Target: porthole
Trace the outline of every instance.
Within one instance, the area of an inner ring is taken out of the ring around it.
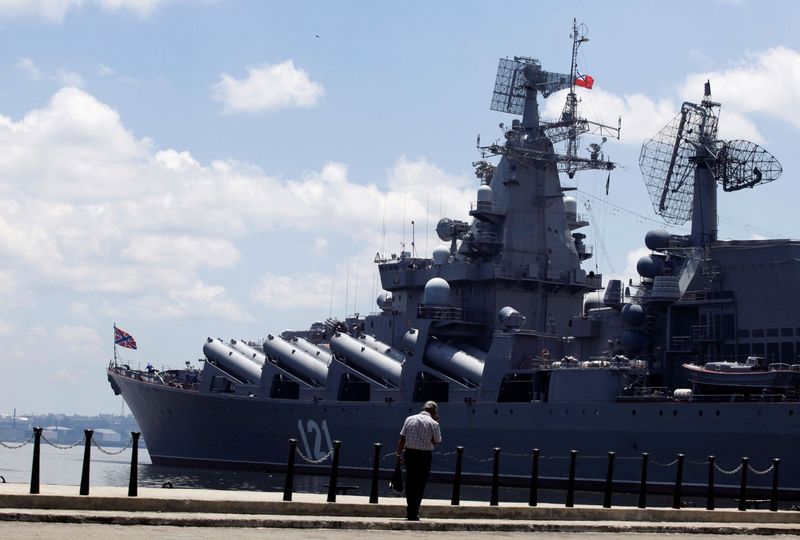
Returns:
[[[698,412],[698,416],[703,416],[703,414],[704,414],[702,410],[701,410],[699,411]]]
[[[664,413],[663,410],[660,410],[659,412],[659,416],[663,416]]]
[[[715,415],[718,416],[720,416],[720,412],[718,409],[716,412],[715,410]]]
[[[632,412],[631,410],[632,416],[636,416],[637,412],[636,410],[632,410]]]
[[[677,416],[678,415],[678,411],[677,410],[673,410],[673,416]]]

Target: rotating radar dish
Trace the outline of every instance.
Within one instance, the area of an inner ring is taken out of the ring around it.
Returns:
[[[722,183],[723,190],[727,192],[735,191],[774,181],[782,175],[782,166],[774,156],[763,148],[752,142],[744,140],[731,140],[724,143],[718,157],[718,162],[715,168],[715,175]]]
[[[668,223],[679,225],[684,223],[691,218],[693,206],[694,174],[697,158],[709,150],[707,143],[714,140],[717,130],[717,119],[709,108],[689,103],[684,103],[679,114],[652,138],[644,143],[640,155],[639,163],[655,212]]]

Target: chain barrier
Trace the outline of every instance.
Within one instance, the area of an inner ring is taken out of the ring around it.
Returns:
[[[691,460],[687,458],[686,460],[685,458],[685,463],[695,465],[706,465],[710,464],[708,460],[703,461],[699,461]]]
[[[122,453],[130,447],[132,446],[133,439],[131,437],[125,446],[115,451],[110,451],[105,449],[98,444],[96,440],[92,439],[92,443],[101,453],[112,456],[114,455],[118,455]]]
[[[676,459],[669,463],[662,463],[655,460],[650,460],[650,464],[651,463],[658,466],[666,468],[670,467],[675,464],[679,461]]]
[[[765,475],[769,473],[774,470],[774,465],[770,465],[767,469],[761,470],[755,469],[755,468],[748,464],[748,469],[752,472],[757,475]]]
[[[85,437],[83,437],[79,440],[73,444],[64,444],[54,443],[50,441],[42,434],[41,439],[46,443],[55,448],[63,450],[71,449],[76,447],[81,444],[85,441]]]
[[[719,466],[719,464],[715,463],[715,467],[720,473],[728,475],[733,475],[739,473],[742,467],[741,463],[735,468],[731,470],[726,470]]]
[[[34,437],[32,435],[29,439],[21,443],[5,443],[0,440],[0,446],[4,447],[4,448],[12,450],[19,449],[23,447],[32,442]]]
[[[333,449],[331,448],[326,455],[318,459],[312,459],[304,455],[299,448],[296,448],[296,452],[299,457],[306,462],[310,464],[319,464],[325,461],[330,458],[333,454]]]

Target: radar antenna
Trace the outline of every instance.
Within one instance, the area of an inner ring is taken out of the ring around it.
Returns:
[[[711,83],[706,81],[703,101],[699,104],[683,102],[680,113],[654,136],[643,144],[640,155],[639,164],[655,211],[668,223],[678,225],[706,214],[706,218],[716,219],[715,181],[721,183],[723,190],[729,192],[774,181],[782,174],[782,167],[775,157],[757,144],[743,140],[722,141],[717,138],[718,117],[713,110],[721,105],[711,101]],[[701,171],[708,171],[711,176],[710,185],[700,200],[696,200],[697,189],[696,180],[701,178]]]
[[[496,81],[490,109],[523,116],[522,124],[515,120],[511,129],[504,131],[507,141],[505,145],[494,144],[486,147],[479,146],[484,156],[513,154],[521,160],[530,162],[555,161],[559,172],[565,172],[571,179],[578,170],[598,169],[611,170],[617,166],[614,162],[604,160],[600,145],[592,145],[589,157],[580,157],[578,153],[580,135],[591,132],[602,137],[602,143],[606,142],[608,136],[619,139],[621,127],[621,118],[616,128],[582,118],[578,112],[579,99],[575,91],[576,85],[591,89],[594,81],[592,77],[579,74],[577,66],[577,56],[580,45],[589,41],[586,26],[573,19],[572,35],[572,60],[569,74],[544,71],[539,60],[528,57],[515,57],[511,59],[500,59]],[[536,97],[538,92],[545,98],[558,91],[569,89],[561,117],[555,122],[540,122]],[[566,141],[566,151],[562,154],[533,144],[545,138],[554,144]],[[535,134],[522,132],[534,130]]]

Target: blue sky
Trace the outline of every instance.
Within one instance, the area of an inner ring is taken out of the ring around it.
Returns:
[[[785,174],[775,183],[720,197],[720,236],[734,238],[797,237],[796,219],[800,77],[800,40],[794,27],[800,11],[795,2],[716,1],[636,2],[374,2],[280,2],[225,0],[0,0],[0,339],[3,373],[0,412],[118,413],[120,406],[104,379],[104,368],[112,353],[112,323],[134,333],[141,349],[124,353],[128,363],[177,366],[200,357],[205,337],[256,338],[344,313],[372,311],[376,289],[372,260],[376,251],[395,252],[411,240],[410,220],[415,220],[418,255],[437,245],[432,229],[440,216],[464,219],[478,184],[472,173],[476,135],[492,142],[512,117],[488,110],[498,57],[525,55],[540,58],[546,70],[568,71],[572,17],[588,25],[590,42],[581,48],[580,67],[597,80],[592,91],[581,91],[581,110],[587,117],[613,124],[622,115],[623,137],[605,144],[608,157],[620,163],[604,196],[605,175],[586,173],[577,180],[580,212],[590,214],[594,226],[586,231],[597,255],[585,265],[609,276],[631,277],[647,231],[658,226],[638,169],[639,147],[678,112],[681,101],[701,99],[703,80],[711,78],[715,99],[722,101],[721,137],[750,139],[763,145],[782,161]],[[555,116],[563,106],[563,96],[554,95],[541,105],[544,116]]]

